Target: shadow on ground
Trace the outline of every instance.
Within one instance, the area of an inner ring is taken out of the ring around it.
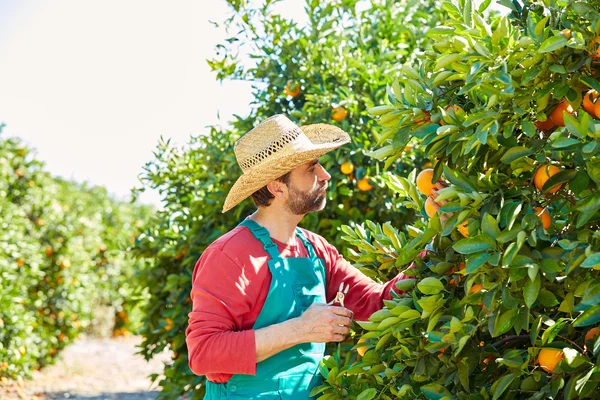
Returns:
[[[125,392],[115,392],[90,395],[74,394],[70,392],[54,392],[50,393],[48,392],[44,393],[47,400],[63,400],[67,399],[72,400],[155,400],[160,391],[152,391],[150,392],[133,392],[129,393]]]

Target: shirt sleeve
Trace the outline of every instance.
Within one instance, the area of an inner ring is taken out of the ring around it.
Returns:
[[[216,374],[245,374],[256,375],[256,350],[254,330],[240,330],[243,316],[249,312],[257,295],[251,291],[243,270],[221,250],[208,248],[203,254],[196,265],[192,278],[191,298],[193,303],[192,310],[188,315],[188,326],[185,331],[188,350],[189,366],[192,372],[197,375]]]
[[[326,250],[329,260],[327,271],[327,302],[331,301],[336,295],[341,283],[349,284],[350,288],[344,300],[345,307],[353,311],[355,320],[364,321],[368,320],[372,313],[383,308],[383,299],[388,300],[392,298],[390,290],[395,289],[395,285],[398,280],[406,279],[407,277],[404,273],[400,273],[391,280],[384,284],[377,283],[352,265],[339,253],[335,247],[327,243]]]

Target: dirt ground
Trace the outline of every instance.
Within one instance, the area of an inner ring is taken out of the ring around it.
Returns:
[[[166,350],[148,363],[141,355],[134,355],[139,349],[134,347],[143,341],[138,335],[114,338],[97,338],[81,337],[63,351],[56,364],[40,371],[35,371],[33,381],[0,383],[0,399],[41,400],[67,399],[72,400],[142,400],[155,399],[159,389],[148,379],[151,373],[161,373],[163,369],[163,362],[171,362],[170,351]]]

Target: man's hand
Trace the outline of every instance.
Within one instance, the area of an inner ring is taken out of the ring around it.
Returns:
[[[315,303],[308,308],[301,316],[297,318],[297,326],[298,332],[303,342],[339,342],[345,340],[345,336],[350,333],[350,325],[352,321],[353,312],[343,307],[331,306],[324,304]]]
[[[259,329],[255,331],[256,355],[256,361],[259,362],[297,344],[312,342],[341,342],[350,331],[349,327],[352,320],[353,312],[345,308],[314,303],[299,317]]]

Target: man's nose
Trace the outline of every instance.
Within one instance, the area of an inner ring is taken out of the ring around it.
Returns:
[[[330,180],[331,176],[324,168],[323,166],[319,164],[319,170],[318,179],[321,181],[326,181]]]

